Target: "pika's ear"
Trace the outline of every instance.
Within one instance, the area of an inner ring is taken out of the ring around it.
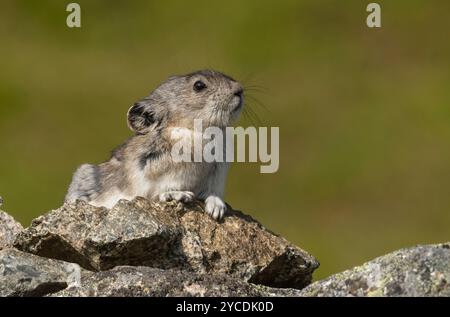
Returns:
[[[153,125],[158,123],[153,110],[152,112],[152,107],[147,103],[142,101],[136,103],[129,109],[127,114],[128,124],[129,128],[134,132],[138,134],[146,134],[150,129]]]

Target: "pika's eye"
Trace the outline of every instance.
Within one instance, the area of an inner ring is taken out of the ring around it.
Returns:
[[[203,81],[199,80],[195,82],[193,87],[194,91],[199,92],[207,88],[206,84]]]

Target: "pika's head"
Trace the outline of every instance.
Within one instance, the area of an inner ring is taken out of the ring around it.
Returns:
[[[204,127],[211,126],[226,127],[239,118],[243,105],[243,89],[241,84],[225,74],[210,70],[205,70],[185,75],[171,77],[158,87],[147,97],[133,105],[128,112],[128,125],[135,133],[144,134],[153,127],[167,125],[191,128],[195,119],[201,119]]]

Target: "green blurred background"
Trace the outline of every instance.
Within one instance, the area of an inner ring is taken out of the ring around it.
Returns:
[[[261,119],[261,126],[280,126],[280,170],[275,175],[259,174],[259,164],[234,164],[227,184],[227,201],[236,208],[251,214],[268,227],[314,254],[322,262],[315,278],[321,278],[401,247],[450,240],[450,18],[450,1],[378,1],[382,7],[382,29],[370,29],[365,25],[367,1],[193,1],[77,1],[82,7],[82,29],[69,29],[66,25],[66,6],[70,1],[1,1],[0,8],[0,192],[6,202],[2,207],[26,225],[35,217],[61,204],[73,170],[82,163],[107,160],[111,149],[131,134],[125,123],[125,114],[130,105],[146,95],[160,82],[170,75],[206,68],[218,69],[258,89],[250,91],[249,104]],[[252,120],[243,118],[241,125],[250,125]]]

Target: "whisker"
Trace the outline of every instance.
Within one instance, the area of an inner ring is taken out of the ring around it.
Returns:
[[[266,93],[269,91],[267,88],[260,86],[256,86],[257,85],[253,86],[243,86],[244,90],[247,91],[254,91]]]
[[[246,97],[252,101],[258,106],[259,106],[265,110],[266,111],[270,113],[271,113],[270,109],[262,102],[257,98],[251,95],[247,95]]]
[[[245,119],[248,120],[251,125],[252,126],[256,126],[256,125],[252,116],[249,114],[248,109],[244,108],[243,113]]]
[[[252,120],[252,122],[254,125],[255,126],[260,126],[262,125],[262,121],[259,116],[254,110],[251,105],[252,104],[247,104],[246,109],[247,112],[249,116]]]

